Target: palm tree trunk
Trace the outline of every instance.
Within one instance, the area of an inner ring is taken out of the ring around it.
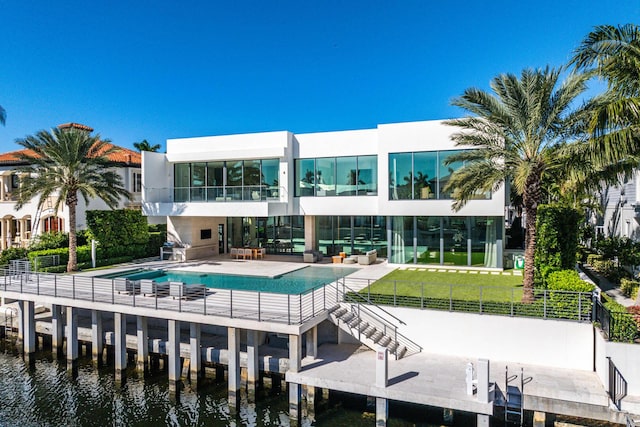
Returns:
[[[536,229],[537,209],[541,196],[541,182],[540,173],[534,171],[528,176],[523,194],[523,202],[526,219],[525,224],[526,228],[525,241],[525,261],[523,283],[523,297],[522,301],[525,303],[530,303],[534,301],[534,283],[535,273],[534,260],[537,234]]]
[[[67,205],[69,209],[69,255],[67,268],[67,272],[71,272],[77,270],[77,245],[76,222],[76,217],[77,197],[71,197],[67,199]]]

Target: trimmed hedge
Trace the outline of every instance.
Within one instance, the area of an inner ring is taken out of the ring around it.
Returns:
[[[626,307],[625,307],[613,300],[607,300],[603,305],[608,310],[610,315],[609,338],[610,340],[620,342],[632,342],[639,337],[638,326],[633,315],[628,312]]]

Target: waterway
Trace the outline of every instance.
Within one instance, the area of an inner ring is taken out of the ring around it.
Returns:
[[[88,358],[81,358],[76,375],[71,375],[64,360],[52,360],[50,353],[37,353],[34,362],[28,365],[12,346],[0,342],[0,426],[12,427],[51,426],[280,426],[289,426],[286,392],[268,389],[262,392],[256,404],[248,404],[244,400],[238,416],[229,416],[226,383],[208,382],[196,392],[186,387],[176,396],[169,393],[166,373],[160,372],[141,379],[132,368],[124,383],[116,383],[112,366],[96,369]],[[302,425],[308,427],[334,426],[369,427],[375,425],[374,409],[367,402],[366,398],[333,395],[329,400],[318,404],[314,420],[303,419]],[[442,409],[429,410],[425,408],[406,405],[390,405],[389,427],[407,427],[412,426],[433,427],[444,425]],[[475,426],[475,417],[456,413],[452,426]],[[500,425],[492,421],[492,426]]]

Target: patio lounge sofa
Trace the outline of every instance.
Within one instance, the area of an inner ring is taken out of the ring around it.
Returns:
[[[149,279],[140,279],[140,291],[144,296],[149,295],[153,295],[164,296],[169,294],[170,282],[157,282],[153,280]]]
[[[377,258],[377,252],[376,250],[372,250],[367,252],[363,255],[358,255],[358,264],[363,265],[368,265],[373,264],[376,262]]]
[[[186,298],[204,296],[206,291],[206,287],[202,284],[188,284],[181,282],[175,282],[171,281],[173,282],[169,282],[169,295],[173,297],[173,299],[180,298]]]

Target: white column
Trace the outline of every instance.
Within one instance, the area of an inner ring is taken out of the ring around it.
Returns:
[[[175,320],[168,320],[168,336],[169,340],[167,349],[168,357],[169,388],[170,392],[177,392],[179,383],[181,370],[180,357],[180,322]]]
[[[388,384],[388,348],[379,345],[376,351],[376,386],[382,388],[386,388]],[[388,415],[388,401],[386,398],[376,397],[376,426],[386,426]]]
[[[314,360],[317,356],[317,326],[316,326],[307,331],[305,335],[306,335],[306,356]]]
[[[248,398],[250,402],[255,402],[255,396],[257,385],[259,378],[259,349],[258,351],[259,343],[259,333],[255,330],[247,330],[247,388]]]
[[[122,381],[124,378],[127,366],[126,332],[126,314],[116,312],[114,315],[114,327],[115,349],[115,375],[116,381]]]
[[[22,309],[24,329],[23,332],[23,337],[24,353],[28,355],[35,353],[36,349],[35,319],[34,317],[35,311],[35,305],[33,301],[23,301],[23,311]]]
[[[292,426],[296,426],[300,424],[301,410],[301,385],[293,382],[288,382],[289,392],[289,412],[290,422]],[[295,373],[299,372],[301,368],[301,355],[302,351],[301,342],[301,336],[297,335],[289,335],[289,371]]]
[[[239,409],[241,384],[240,371],[240,362],[239,358],[240,348],[240,329],[237,328],[227,327],[228,339],[228,393],[229,409],[232,414],[237,414]]]
[[[200,378],[202,369],[201,364],[201,348],[200,344],[201,332],[201,325],[198,323],[190,323],[190,379],[192,386],[196,386]]]
[[[104,336],[102,322],[102,313],[97,310],[91,310],[92,318],[92,359],[95,364],[98,365],[102,362],[102,358],[104,346]]]
[[[64,336],[64,317],[62,313],[62,306],[54,304],[52,304],[51,312],[52,314],[52,351],[55,357],[62,357],[62,352]]]
[[[67,317],[66,328],[67,350],[67,361],[72,363],[77,361],[78,355],[78,308],[74,307],[67,307],[66,310]]]
[[[137,370],[143,373],[148,369],[148,355],[149,351],[148,340],[148,322],[147,317],[143,316],[137,316],[137,353],[136,358],[137,366]]]

